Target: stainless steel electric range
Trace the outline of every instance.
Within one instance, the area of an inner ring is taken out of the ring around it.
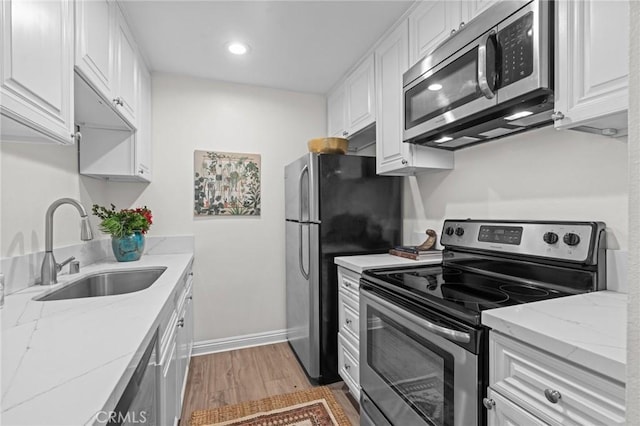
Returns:
[[[365,271],[361,280],[360,313],[360,337],[361,425],[410,425],[465,426],[486,424],[486,411],[482,404],[486,391],[488,375],[488,328],[481,325],[481,314],[484,310],[605,289],[606,285],[605,256],[605,225],[600,222],[552,222],[480,221],[482,220],[445,220],[440,242],[444,247],[442,265]]]

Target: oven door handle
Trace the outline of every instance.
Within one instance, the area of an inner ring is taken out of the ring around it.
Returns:
[[[401,310],[398,306],[366,290],[362,292],[365,297],[369,298],[375,302],[397,314],[404,317],[430,331],[449,340],[461,343],[469,343],[471,340],[471,335],[468,333],[447,328],[433,323],[412,313],[405,310]]]

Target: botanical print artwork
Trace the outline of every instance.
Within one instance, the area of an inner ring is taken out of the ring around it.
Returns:
[[[259,216],[261,209],[261,183],[260,174],[261,168],[260,155],[254,154],[201,151],[195,151],[194,158],[194,216]]]

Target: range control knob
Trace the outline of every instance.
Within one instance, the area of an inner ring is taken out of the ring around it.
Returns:
[[[580,240],[580,236],[574,233],[568,233],[564,235],[563,239],[564,243],[570,246],[575,246],[579,244]]]
[[[557,234],[553,232],[548,232],[543,235],[543,240],[548,244],[553,244],[557,243],[559,238]]]
[[[458,236],[462,236],[464,233],[464,229],[461,227],[457,227],[455,230],[455,234]]]
[[[450,226],[445,229],[445,233],[450,236],[454,234],[454,228]]]

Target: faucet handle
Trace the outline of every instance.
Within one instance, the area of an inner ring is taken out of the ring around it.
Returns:
[[[60,272],[65,265],[76,259],[74,256],[71,256],[60,263],[55,265],[58,272]]]

